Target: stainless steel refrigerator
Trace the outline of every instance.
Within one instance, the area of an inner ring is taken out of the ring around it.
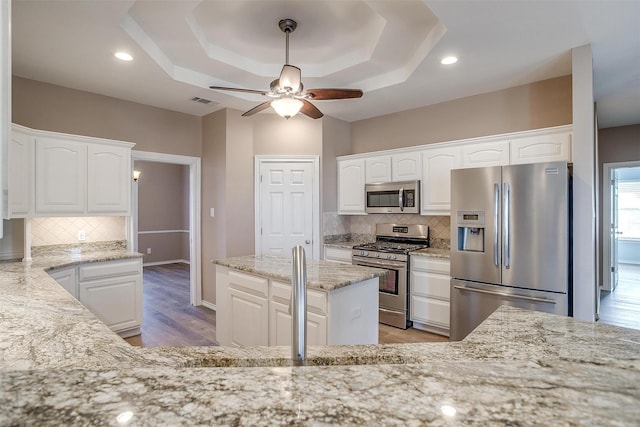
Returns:
[[[461,340],[502,304],[564,315],[571,315],[572,264],[571,229],[571,165],[564,162],[545,163],[452,170],[451,175],[451,300],[450,340]]]

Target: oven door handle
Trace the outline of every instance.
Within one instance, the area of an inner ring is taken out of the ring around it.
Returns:
[[[358,265],[374,267],[387,268],[406,268],[406,263],[401,261],[381,260],[358,258],[354,257],[352,260],[353,265]]]

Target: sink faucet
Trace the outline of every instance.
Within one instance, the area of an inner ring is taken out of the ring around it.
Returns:
[[[307,275],[305,253],[304,248],[299,245],[292,248],[292,291],[291,298],[292,334],[292,360],[295,365],[299,366],[304,365],[306,358],[306,328],[307,296],[306,287]]]

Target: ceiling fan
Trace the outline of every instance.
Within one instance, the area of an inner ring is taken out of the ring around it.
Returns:
[[[289,36],[297,27],[296,21],[289,19],[279,20],[279,28],[286,34],[286,54],[285,63],[279,77],[271,82],[269,91],[215,86],[210,86],[211,89],[260,94],[274,99],[260,104],[242,114],[242,116],[250,116],[271,107],[281,116],[288,119],[300,112],[314,119],[322,118],[323,113],[309,101],[314,100],[332,100],[354,98],[360,98],[363,94],[362,90],[356,89],[337,89],[333,88],[311,89],[305,90],[301,80],[301,69],[289,64]]]

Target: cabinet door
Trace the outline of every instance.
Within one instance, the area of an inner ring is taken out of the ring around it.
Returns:
[[[421,171],[420,152],[412,152],[410,153],[395,154],[391,156],[392,162],[392,181],[406,181],[421,180]]]
[[[76,299],[78,298],[76,271],[76,267],[69,267],[65,268],[57,269],[47,272],[51,277]]]
[[[292,318],[290,314],[288,305],[272,301],[270,305],[270,346],[290,346],[292,342]],[[307,345],[312,346],[317,346],[326,345],[327,341],[327,325],[326,316],[319,315],[311,312],[307,312]]]
[[[126,147],[116,147],[98,144],[90,144],[87,148],[88,175],[87,180],[88,190],[87,211],[91,214],[120,214],[125,215],[129,213],[130,209],[131,169],[131,150]]]
[[[431,298],[449,301],[450,297],[450,277],[436,273],[419,271],[411,271],[411,295],[418,295]]]
[[[115,332],[140,327],[142,320],[142,281],[140,275],[117,277],[87,282],[80,282],[79,287],[79,300],[102,321]]]
[[[450,320],[450,303],[447,301],[438,300],[415,295],[411,296],[411,320],[417,322],[435,326],[444,329],[448,329]]]
[[[36,142],[36,202],[35,206],[36,214],[84,214],[86,203],[86,144],[52,138],[37,137]]]
[[[230,315],[231,319],[230,342],[233,346],[269,346],[269,331],[268,324],[269,320],[268,305],[268,300],[264,298],[238,290],[230,287],[229,291]]]
[[[451,195],[451,184],[450,171],[460,167],[461,163],[461,151],[460,147],[452,147],[448,148],[443,148],[426,150],[422,152],[422,187],[421,213],[424,215],[449,215],[450,211]]]
[[[392,180],[391,167],[391,156],[380,156],[378,157],[373,157],[365,159],[366,183],[378,183],[389,182]]]
[[[7,176],[8,182],[7,218],[26,217],[32,212],[33,182],[34,144],[33,137],[27,134],[15,130],[12,131],[8,149],[8,172]]]
[[[355,159],[351,160],[338,160],[338,210],[340,214],[365,214],[365,163],[364,159]]]
[[[510,148],[508,140],[501,142],[489,143],[473,144],[462,146],[462,167],[466,168],[509,165],[510,159]]]
[[[558,133],[546,135],[539,135],[528,137],[513,139],[510,144],[511,150],[511,164],[520,164],[559,161],[571,161],[571,132]]]

